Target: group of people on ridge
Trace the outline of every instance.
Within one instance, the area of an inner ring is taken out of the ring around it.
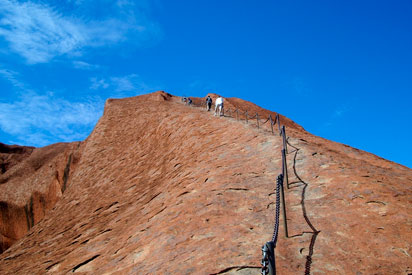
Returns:
[[[220,116],[224,115],[224,110],[223,99],[220,95],[216,100],[215,103],[215,109],[214,116]],[[206,99],[206,107],[207,111],[210,111],[213,101],[212,98],[208,95]],[[183,101],[185,105],[187,105],[191,106],[193,102],[191,98],[189,97],[183,97],[182,100]]]
[[[215,105],[215,111],[214,116],[222,116],[223,114],[223,99],[220,95],[216,100]],[[208,95],[206,99],[206,107],[207,111],[210,111],[213,101],[211,97]]]
[[[187,105],[191,106],[192,104],[192,100],[189,96],[189,98],[183,97],[182,100],[185,104],[186,105]]]

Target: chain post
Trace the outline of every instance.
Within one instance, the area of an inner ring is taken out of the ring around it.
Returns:
[[[248,116],[247,111],[245,111],[246,122],[248,125]]]
[[[280,135],[281,135],[280,118],[278,113],[276,117],[276,118],[278,125],[279,136]]]
[[[282,150],[283,168],[284,179],[286,179],[286,184],[288,190],[289,188],[288,174],[287,163],[286,153],[285,149],[282,149]]]
[[[237,121],[239,121],[239,109],[237,107],[236,111],[237,115]]]
[[[285,181],[286,178],[286,186],[289,190],[289,185],[288,168],[286,156],[286,150],[284,149],[282,149],[282,152],[283,172],[282,172],[284,177],[283,177]]]
[[[283,150],[284,148],[287,155],[288,152],[287,148],[286,135],[285,127],[283,124],[282,128],[282,132],[283,146]]]
[[[271,114],[270,113],[269,118],[270,121],[272,134],[274,133],[273,128],[273,122]]]
[[[258,113],[256,113],[257,125],[258,130],[259,128],[259,117]]]
[[[286,209],[286,205],[284,193],[284,189],[283,184],[285,176],[286,175],[282,174],[282,179],[280,182],[280,190],[282,202],[283,214],[283,218],[285,234],[286,238],[290,237],[288,235],[287,218]],[[282,154],[284,154],[284,150],[282,150]],[[285,171],[285,170],[286,169],[282,170]],[[286,177],[287,179],[287,174]],[[284,166],[283,164],[282,166]]]

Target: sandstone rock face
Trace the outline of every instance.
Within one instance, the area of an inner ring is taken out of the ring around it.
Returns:
[[[65,159],[71,151],[75,159],[65,191],[52,209],[46,212],[42,220],[30,228],[29,233],[0,255],[0,274],[64,274],[74,272],[94,274],[260,274],[261,245],[271,239],[273,233],[275,197],[274,189],[276,177],[281,171],[281,138],[271,133],[267,123],[258,129],[252,122],[248,124],[235,118],[216,117],[200,108],[184,106],[179,99],[163,92],[148,95],[107,101],[104,114],[89,137],[77,148],[78,144],[68,144],[55,157]],[[281,117],[287,127],[289,147],[288,155],[289,189],[285,189],[289,234],[289,239],[284,236],[282,222],[276,252],[277,274],[412,274],[412,170],[356,149],[311,135],[294,122]],[[224,108],[237,107],[243,110],[254,108],[262,117],[270,112],[238,99],[226,99]],[[25,205],[30,195],[24,199],[6,197],[7,201],[18,201],[17,205]],[[47,178],[47,169],[36,178]],[[12,189],[1,192],[2,196]]]
[[[1,145],[2,150],[1,157],[5,170],[0,176],[0,253],[4,251],[17,240],[24,236],[30,229],[42,219],[47,211],[52,208],[62,195],[67,184],[69,177],[70,168],[74,158],[72,153],[78,145],[62,143],[40,148]]]
[[[15,145],[8,145],[1,143],[0,144],[0,172],[1,176],[3,174],[12,167],[22,161],[30,155],[34,149],[34,147],[21,146]]]

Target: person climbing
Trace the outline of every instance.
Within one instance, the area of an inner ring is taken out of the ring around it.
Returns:
[[[216,100],[215,103],[215,111],[214,115],[217,116],[215,115],[222,116],[223,114],[223,98],[219,96]]]
[[[191,106],[192,102],[192,100],[189,96],[188,101],[188,105]]]
[[[210,111],[212,105],[212,101],[213,102],[211,97],[208,95],[206,99],[206,105],[207,111]]]

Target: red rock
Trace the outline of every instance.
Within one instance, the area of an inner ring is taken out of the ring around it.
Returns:
[[[20,162],[31,154],[34,149],[34,147],[21,146],[15,145],[8,145],[1,143],[0,144],[0,174],[3,174],[12,167]]]
[[[160,91],[149,95],[107,101],[104,114],[89,137],[76,149],[76,144],[69,144],[56,155],[66,162],[69,152],[75,151],[76,161],[71,168],[68,186],[60,199],[30,231],[0,256],[0,274],[8,274],[85,272],[92,274],[256,274],[260,272],[261,246],[272,238],[274,219],[274,185],[281,166],[281,137],[271,134],[267,123],[259,129],[251,122],[247,124],[234,118],[215,117],[203,109],[182,105],[180,99]],[[299,149],[289,148],[288,160],[290,189],[285,190],[290,238],[284,238],[282,223],[276,252],[278,274],[304,274],[305,270],[315,274],[406,274],[412,272],[412,229],[412,170],[369,153],[311,135],[298,125],[281,116],[282,123],[286,124],[289,143]],[[249,109],[265,116],[272,113],[240,99],[225,99],[225,108]],[[50,182],[45,169],[44,173],[32,172],[32,181]],[[31,195],[28,183],[21,194],[23,206]],[[18,199],[9,197],[8,203]],[[205,100],[194,98],[195,103]],[[311,264],[306,260],[311,256]]]
[[[14,146],[3,145],[3,148],[8,148],[8,150],[2,150],[1,157],[6,168],[4,173],[0,175],[0,252],[2,252],[17,240],[24,236],[30,229],[42,219],[48,210],[52,208],[62,195],[69,179],[70,168],[74,159],[72,153],[78,145],[78,143],[66,144],[64,142],[41,148]]]

